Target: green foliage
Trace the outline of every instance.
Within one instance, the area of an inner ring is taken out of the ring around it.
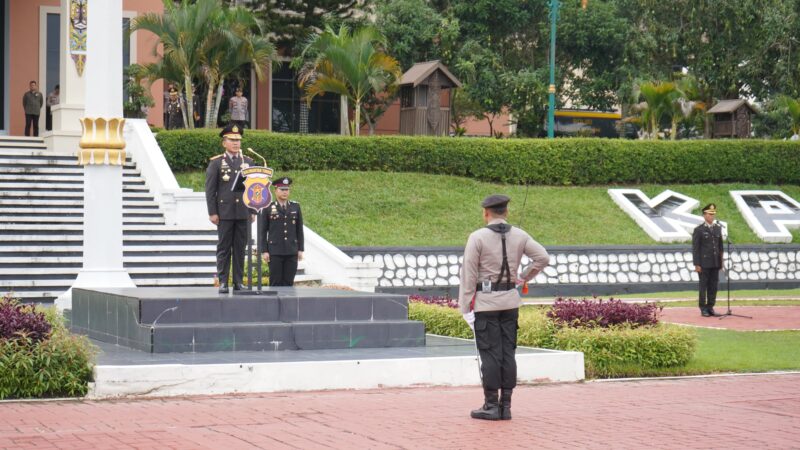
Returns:
[[[123,103],[124,118],[146,118],[148,109],[155,105],[155,103],[148,89],[142,85],[142,81],[148,76],[146,67],[136,64],[132,64],[125,69],[125,76],[123,81],[124,89],[127,90],[128,96]]]
[[[529,306],[520,308],[518,345],[524,346],[584,352],[587,376],[594,378],[626,376],[647,373],[655,369],[672,368],[685,365],[692,359],[698,342],[695,332],[689,328],[663,324],[659,325],[634,328],[627,326],[616,326],[609,328],[580,328],[558,327],[546,316],[547,308]],[[427,333],[470,339],[474,337],[458,309],[442,306],[411,302],[409,306],[409,319],[424,321]]]
[[[697,345],[697,336],[691,328],[663,324],[655,326],[634,328],[627,326],[620,326],[609,328],[579,328],[563,327],[555,333],[555,347],[564,350],[580,351],[584,353],[587,375],[591,377],[614,377],[635,375],[637,370],[682,366],[691,360]]]
[[[391,54],[398,60],[403,70],[407,70],[416,63],[440,58],[442,40],[448,29],[444,27],[449,23],[425,0],[377,0],[376,5],[376,26],[384,35],[391,45],[389,49]]]
[[[469,339],[473,338],[473,333],[465,321],[458,309],[435,305],[426,304],[415,302],[409,302],[409,320],[421,321],[425,323],[426,333]]]
[[[85,395],[88,391],[88,383],[92,380],[93,362],[96,350],[86,337],[71,335],[65,325],[63,317],[53,308],[36,307],[44,313],[54,330],[49,338],[36,344],[27,338],[12,340],[0,340],[0,399],[11,398],[40,398],[66,396],[76,397]]]
[[[568,139],[548,140],[526,139],[508,140],[389,136],[380,136],[363,139],[348,137],[313,135],[292,135],[253,131],[244,135],[243,148],[252,147],[268,160],[271,167],[281,170],[337,170],[413,172],[454,175],[489,181],[517,184],[560,185],[582,185],[624,183],[706,183],[729,182],[771,183],[800,183],[800,143],[753,140],[681,141],[674,142],[597,139]],[[157,134],[157,139],[171,167],[177,171],[206,168],[209,158],[220,152],[220,141],[217,132],[176,130]]]

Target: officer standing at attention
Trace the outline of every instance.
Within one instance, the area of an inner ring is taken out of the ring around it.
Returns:
[[[241,155],[241,141],[244,130],[235,125],[228,125],[220,133],[225,152],[211,158],[206,174],[205,188],[209,220],[218,227],[217,263],[217,274],[220,284],[219,293],[228,293],[228,281],[232,255],[233,259],[233,291],[242,290],[244,257],[249,223],[255,220],[255,211],[245,206],[243,199],[244,186],[243,179],[239,174],[240,170],[250,167],[253,163],[252,159]]]
[[[460,277],[459,306],[464,318],[473,330],[479,352],[484,393],[484,403],[482,407],[471,412],[471,418],[490,420],[511,420],[511,395],[516,383],[517,368],[515,358],[519,310],[521,299],[517,286],[532,279],[549,264],[549,256],[546,250],[523,230],[513,227],[507,223],[509,197],[502,195],[491,195],[482,200],[483,218],[487,226],[474,232],[469,236],[464,253]],[[533,262],[517,277],[518,270],[523,254]],[[498,398],[498,390],[502,391]]]
[[[692,242],[693,252],[693,263],[696,271],[699,275],[699,306],[702,316],[706,317],[715,316],[716,314],[713,308],[715,304],[718,287],[719,273],[723,260],[723,248],[722,227],[714,220],[716,215],[716,206],[712,203],[703,208],[704,223],[696,227],[693,232]]]
[[[262,256],[269,263],[270,275],[270,286],[293,286],[299,260],[303,260],[304,245],[303,222],[301,210],[299,203],[289,200],[292,179],[284,176],[274,183],[276,196],[276,200],[272,202],[263,210],[264,222],[261,236]]]

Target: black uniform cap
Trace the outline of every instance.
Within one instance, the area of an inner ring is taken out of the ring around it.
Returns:
[[[712,203],[711,203],[703,207],[702,211],[703,213],[707,213],[715,215],[716,213],[716,205]]]
[[[292,179],[289,177],[282,177],[277,179],[273,184],[276,187],[284,187],[291,186],[292,184]]]
[[[493,208],[504,207],[512,200],[508,196],[500,194],[494,194],[487,197],[482,201],[481,206],[484,208]]]
[[[229,124],[224,128],[223,128],[219,134],[220,137],[231,139],[242,139],[244,133],[244,129],[240,128],[237,124]]]

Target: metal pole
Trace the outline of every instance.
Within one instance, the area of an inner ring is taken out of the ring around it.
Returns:
[[[256,239],[257,255],[257,288],[259,293],[263,290],[262,281],[262,258],[261,254],[262,242],[261,242],[263,222],[262,218],[263,214],[260,210],[257,216],[257,235]]]
[[[548,124],[547,134],[550,139],[554,138],[555,120],[554,121],[555,103],[555,62],[556,40],[556,26],[559,4],[559,0],[550,0],[550,17],[551,21],[550,40],[550,61],[549,65],[550,73],[550,82],[548,90],[549,95]]]

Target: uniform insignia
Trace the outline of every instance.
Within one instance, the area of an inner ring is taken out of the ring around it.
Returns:
[[[230,180],[230,176],[226,173],[225,173],[222,178],[224,182],[225,181],[226,182]]]
[[[232,129],[233,134],[234,133],[238,133],[239,131],[238,126],[236,126],[234,125]]]
[[[217,155],[210,158],[211,161],[218,159],[224,156],[224,154],[219,154],[221,155]]]

